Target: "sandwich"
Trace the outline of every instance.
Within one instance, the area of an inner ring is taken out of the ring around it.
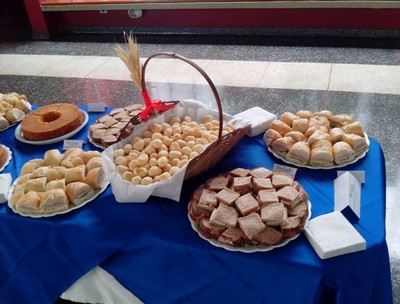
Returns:
[[[81,204],[90,199],[94,196],[94,189],[87,184],[82,182],[72,182],[66,186],[65,192],[70,202],[76,206]]]
[[[89,171],[85,179],[84,180],[85,183],[89,185],[95,190],[101,189],[103,186],[105,178],[105,175],[103,167],[98,167]]]
[[[258,167],[256,168],[255,168],[250,171],[250,175],[254,177],[255,178],[268,178],[272,176],[273,173],[274,172],[263,167]]]
[[[296,118],[298,119],[294,119],[292,123],[292,127],[293,131],[298,131],[304,134],[307,131],[308,127],[308,121],[310,121],[306,118]]]
[[[278,197],[275,189],[266,189],[258,191],[257,195],[257,199],[261,205],[266,204],[277,203],[279,202],[279,198]]]
[[[309,163],[311,166],[320,167],[326,167],[333,166],[334,162],[334,160],[331,141],[326,140],[320,140],[316,142],[311,146],[311,151]]]
[[[229,178],[224,176],[225,175],[220,175],[215,177],[208,179],[207,182],[207,188],[213,191],[219,191],[227,187],[229,182]]]
[[[320,140],[327,140],[331,142],[332,142],[332,137],[326,132],[320,129],[318,129],[308,138],[307,143],[311,145]]]
[[[230,205],[232,205],[236,199],[240,197],[240,193],[236,192],[233,190],[229,188],[224,188],[217,193],[216,197],[218,201],[223,203],[229,206]]]
[[[20,197],[17,201],[15,205],[15,208],[17,212],[24,214],[40,214],[40,211],[39,206],[41,201],[41,197],[40,196],[37,192],[33,191],[29,191]]]
[[[68,198],[64,190],[60,189],[52,189],[45,192],[42,197],[39,207],[42,213],[52,213],[67,210],[69,206],[69,203]]]
[[[334,143],[340,141],[345,133],[346,133],[343,129],[338,127],[334,127],[329,131],[330,137],[331,135],[332,140]]]
[[[253,189],[256,191],[264,190],[269,189],[273,189],[272,182],[270,178],[264,178],[257,177],[253,178],[253,183],[252,181]]]
[[[281,172],[275,172],[272,177],[271,179],[273,187],[276,189],[278,189],[285,186],[291,186],[293,183],[293,177],[285,173]]]
[[[289,150],[294,144],[297,141],[291,137],[283,137],[276,140],[272,143],[271,147],[279,156],[284,157]]]
[[[36,192],[43,192],[45,191],[45,187],[47,182],[47,178],[45,177],[41,177],[34,179],[30,179],[26,182],[25,187],[25,192],[33,191]]]
[[[250,176],[246,176],[242,177],[235,177],[233,178],[232,187],[233,190],[240,193],[240,194],[244,194],[248,192],[252,189],[252,177]]]
[[[358,135],[362,137],[364,137],[364,131],[361,125],[358,121],[354,121],[354,122],[345,125],[341,128],[345,131],[345,133],[351,134],[355,134]]]
[[[307,110],[300,110],[294,114],[297,115],[295,116],[302,118],[310,118],[314,116],[314,115],[311,111]]]
[[[283,136],[290,131],[292,131],[292,128],[287,124],[280,120],[276,120],[272,121],[269,127],[269,129],[272,129],[278,132]]]
[[[303,141],[305,139],[305,135],[301,132],[299,131],[291,131],[287,133],[286,132],[285,137],[291,137],[296,141]]]
[[[281,230],[283,235],[283,238],[289,238],[293,237],[297,235],[302,231],[303,227],[302,221],[301,221],[300,217],[296,216],[291,216],[293,217],[288,217],[281,226]]]
[[[268,129],[264,134],[263,138],[265,143],[267,146],[271,144],[277,139],[282,137],[282,135],[277,131],[272,129]]]
[[[294,187],[290,186],[286,186],[276,191],[277,195],[280,201],[281,202],[290,208],[293,208],[302,201],[302,196],[301,198],[300,194]]]
[[[239,211],[244,216],[257,211],[261,208],[258,202],[253,196],[251,193],[244,194],[246,195],[241,196],[235,200],[235,205],[236,207]]]
[[[60,180],[56,180],[48,181],[46,185],[45,189],[46,193],[48,190],[56,189],[60,189],[65,190],[65,179],[58,179]]]
[[[68,168],[65,173],[65,183],[68,184],[72,182],[79,181],[84,181],[85,179],[86,167],[85,165],[81,165],[76,167],[70,168]]]
[[[32,172],[30,176],[30,179],[33,179],[41,177],[46,177],[49,169],[50,168],[46,166],[42,166],[40,167],[39,167]]]
[[[235,227],[237,224],[238,217],[238,213],[236,209],[233,207],[227,206],[226,204],[222,203],[219,206],[212,211],[209,221],[212,224],[214,224],[226,227]]]
[[[353,149],[356,153],[356,155],[357,155],[363,152],[368,149],[368,145],[366,140],[365,138],[355,134],[344,134],[342,138],[342,141],[347,142]]]
[[[292,124],[293,120],[297,118],[298,117],[294,114],[290,112],[286,112],[282,114],[281,113],[280,120],[282,121],[288,125],[288,126],[292,126]]]
[[[311,151],[309,145],[305,142],[296,142],[289,150],[286,155],[286,159],[291,162],[297,164],[302,165],[307,165],[310,158],[310,155]]]
[[[235,247],[239,247],[243,246],[244,240],[246,239],[245,236],[240,228],[234,227],[230,227],[224,231],[218,238],[218,241],[222,243],[228,244]]]
[[[314,115],[315,116],[325,117],[329,119],[333,116],[333,113],[331,111],[327,110],[322,110],[318,112],[315,112]]]
[[[47,180],[50,181],[62,179],[64,179],[66,175],[67,168],[66,168],[62,166],[54,166],[56,167],[51,167],[47,172]]]
[[[49,166],[58,166],[60,165],[63,158],[63,156],[58,149],[53,149],[46,151],[44,155],[44,165]]]
[[[339,165],[351,162],[355,158],[356,154],[356,153],[351,146],[351,145],[346,142],[342,141],[339,141],[332,146],[332,149],[335,163]]]
[[[355,121],[354,118],[347,114],[338,114],[336,115],[335,115],[330,118],[331,124],[335,127],[342,127],[347,124],[351,123]]]
[[[257,213],[251,213],[251,214],[241,217],[238,218],[238,223],[240,228],[247,238],[250,240],[257,234],[266,228],[266,226],[262,221],[260,215]]]
[[[272,227],[267,226],[265,229],[258,233],[253,237],[252,241],[258,244],[269,246],[277,244],[282,240],[282,232]]]
[[[268,226],[280,226],[287,218],[287,210],[284,204],[282,203],[274,203],[270,204],[266,204],[262,206],[261,211],[261,218],[264,223]]]
[[[87,161],[86,165],[87,171],[89,171],[93,169],[98,167],[102,167],[102,163],[101,158],[99,155],[98,157],[94,157]]]

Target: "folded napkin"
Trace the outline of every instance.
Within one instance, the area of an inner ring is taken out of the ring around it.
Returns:
[[[11,179],[11,174],[7,173],[8,174],[0,174],[0,203],[4,203],[7,202],[8,193],[11,185],[12,177]]]
[[[333,257],[358,251],[365,250],[366,246],[366,241],[351,224],[340,211],[334,211],[334,212],[320,216],[309,221],[304,231],[305,235],[320,258],[324,259]]]
[[[251,123],[251,127],[250,127],[247,135],[251,137],[261,134],[266,131],[269,127],[272,121],[276,119],[276,115],[269,112],[259,107],[254,107],[249,109],[235,115],[235,117],[241,119],[249,121]]]

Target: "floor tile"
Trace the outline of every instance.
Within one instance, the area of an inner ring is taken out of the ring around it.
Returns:
[[[291,89],[326,90],[328,87],[331,64],[327,63],[309,63],[287,62],[271,62],[261,80],[259,86],[268,88]]]
[[[265,71],[268,65],[268,62],[242,61],[212,60],[208,66],[206,66],[205,71],[211,79],[215,85],[227,86],[242,87],[256,87]],[[202,78],[195,83],[198,84],[206,84],[206,81]]]
[[[19,61],[23,59],[27,55],[7,54],[0,54],[0,74],[4,74],[3,75],[7,74],[5,70],[17,63]],[[11,75],[15,73],[13,71],[9,71],[8,74]]]
[[[92,56],[70,56],[66,57],[56,65],[50,68],[45,70],[40,76],[63,77],[79,77],[83,78],[88,76],[91,73],[109,60],[110,60],[110,57]]]
[[[384,65],[385,66],[370,65],[339,64],[333,64],[332,69],[331,78],[329,86],[329,90],[336,91],[361,92],[367,93],[371,92],[389,94],[400,94],[400,66]]]

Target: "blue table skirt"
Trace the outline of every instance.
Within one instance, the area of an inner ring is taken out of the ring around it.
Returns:
[[[233,150],[211,171],[185,182],[181,203],[151,197],[148,202],[141,204],[120,204],[116,202],[109,188],[95,200],[81,208],[67,214],[48,218],[33,219],[14,214],[5,204],[0,206],[0,303],[52,303],[74,282],[92,268],[99,265],[111,273],[126,287],[146,303],[166,303],[179,302],[202,303],[206,301],[242,303],[320,303],[326,301],[340,303],[392,303],[392,293],[388,252],[385,240],[385,175],[384,158],[379,144],[373,139],[367,156],[353,165],[348,166],[345,170],[366,170],[366,182],[362,187],[361,219],[353,225],[367,241],[367,250],[321,261],[303,235],[283,247],[267,252],[248,254],[228,251],[214,246],[203,240],[192,230],[187,215],[187,203],[193,190],[211,176],[238,167],[250,168],[260,166],[271,168],[275,162],[283,164],[268,152],[260,136],[253,138],[244,137]],[[323,170],[299,169],[296,178],[303,186],[310,196],[313,217],[333,211],[333,182],[338,170]],[[11,173],[14,179],[25,162],[32,158],[43,157],[44,152],[53,148],[62,149],[62,142],[46,146],[34,146],[24,144],[14,139],[15,127],[0,133],[0,142],[12,149],[13,159],[2,173]],[[90,114],[89,124],[73,138],[85,140],[84,150],[97,149],[87,142],[87,128],[102,113]]]

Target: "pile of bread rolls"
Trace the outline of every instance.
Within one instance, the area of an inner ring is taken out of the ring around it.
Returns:
[[[152,124],[147,131],[144,132],[142,137],[135,137],[122,148],[118,149],[113,152],[114,163],[117,171],[121,174],[123,179],[128,181],[136,185],[146,185],[167,179],[171,177],[193,158],[197,156],[203,152],[208,144],[212,143],[218,139],[219,122],[210,115],[205,115],[201,123],[193,121],[191,117],[187,116],[183,118],[173,117],[168,123]],[[223,128],[222,136],[234,131],[234,126],[228,122]]]
[[[31,109],[31,107],[27,100],[26,96],[13,92],[12,93],[4,94],[0,93],[0,131],[6,129],[11,125],[16,123],[22,120],[25,116]]]
[[[368,143],[363,129],[359,122],[349,115],[345,114],[334,115],[331,111],[325,110],[314,113],[306,110],[302,110],[295,113],[287,112],[283,113],[279,118],[273,121],[264,135],[264,141],[269,148],[280,157],[292,163],[304,166],[319,167],[330,167],[338,165],[344,165],[351,162],[368,149]]]
[[[55,214],[72,208],[78,206],[92,198],[96,192],[104,187],[104,179],[105,177],[102,165],[100,152],[96,151],[84,151],[79,148],[70,148],[63,154],[57,149],[48,150],[44,155],[43,159],[33,159],[25,163],[21,169],[19,177],[15,183],[14,188],[9,203],[11,208],[18,213],[28,215],[32,215]]]

